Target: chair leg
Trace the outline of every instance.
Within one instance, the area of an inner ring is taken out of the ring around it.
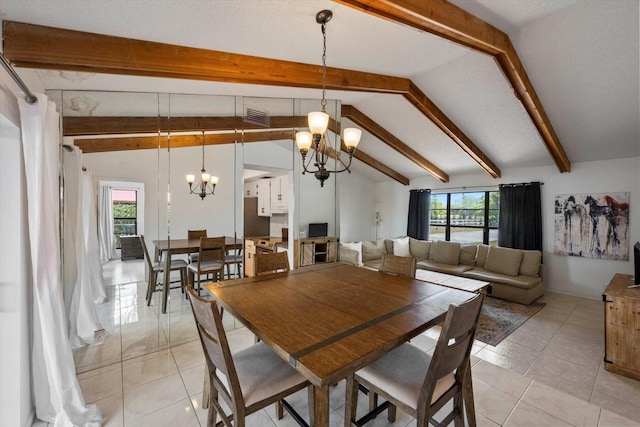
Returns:
[[[153,293],[154,292],[157,279],[157,273],[152,271],[149,273],[149,277],[147,287],[147,293],[146,297],[147,301],[147,306],[149,306],[150,305]]]
[[[205,371],[203,385],[202,407],[205,409],[209,408],[210,404],[210,388],[211,386],[208,366],[205,363]]]
[[[283,417],[283,404],[281,400],[275,403],[275,407],[276,417],[277,420],[281,420]]]
[[[396,406],[390,403],[387,409],[387,418],[390,423],[394,423],[396,420]]]
[[[185,296],[185,299],[188,299],[186,288],[188,284],[187,276],[187,272],[186,268],[182,268],[180,271],[181,279],[181,286],[182,292]]]
[[[351,427],[352,423],[356,422],[356,413],[358,398],[358,384],[353,375],[347,376],[346,390],[346,395],[345,418],[345,427]]]

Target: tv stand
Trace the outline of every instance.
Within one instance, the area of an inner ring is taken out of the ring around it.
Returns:
[[[333,262],[337,262],[338,246],[338,237],[321,237],[319,238],[308,238],[296,240],[294,247],[294,257],[295,267],[302,267],[312,265],[319,263]]]

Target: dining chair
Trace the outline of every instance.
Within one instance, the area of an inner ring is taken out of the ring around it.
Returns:
[[[160,260],[152,260],[149,255],[145,240],[144,235],[140,235],[139,237],[146,261],[147,261],[149,272],[146,294],[147,306],[150,305],[153,293],[156,287],[158,274],[160,273],[164,273],[165,265],[164,261]],[[169,270],[172,271],[180,271],[181,286],[184,292],[187,282],[187,263],[183,260],[178,259],[174,260],[172,259]]]
[[[201,230],[188,230],[187,233],[187,239],[190,240],[198,240],[202,237],[208,237],[207,235],[207,231],[208,230],[205,229]],[[188,262],[191,263],[196,263],[198,260],[199,253],[195,252],[197,253],[192,253],[188,254]]]
[[[290,267],[288,259],[288,253],[284,251],[282,252],[264,252],[266,253],[256,252],[255,257],[255,272],[256,276],[280,272],[286,272],[290,271]]]
[[[417,419],[417,427],[426,427],[430,422],[436,425],[447,425],[454,421],[456,426],[464,426],[464,417],[463,406],[466,405],[467,423],[475,427],[475,417],[470,362],[470,356],[484,295],[480,293],[466,302],[459,305],[450,305],[437,343],[432,356],[410,343],[405,343],[348,377],[347,382],[345,413],[345,426],[362,426],[387,408],[388,422],[394,422],[397,406]],[[369,413],[356,420],[356,413],[359,385],[366,387],[369,391],[386,399],[381,405],[370,409]],[[445,415],[440,423],[432,417],[453,398],[452,411]]]
[[[225,236],[221,237],[201,237],[198,257],[198,261],[194,263],[188,264],[187,269],[189,276],[189,282],[193,288],[196,281],[195,278],[197,275],[197,290],[199,295],[201,287],[200,283],[202,275],[213,275],[213,280],[216,281],[222,280],[223,276],[225,261]]]
[[[383,272],[412,278],[416,277],[416,257],[406,257],[396,256],[389,254],[383,254],[380,262],[379,271]]]
[[[215,426],[218,414],[224,426],[231,427],[234,420],[236,426],[245,426],[245,417],[273,403],[277,403],[276,414],[278,420],[283,418],[283,405],[299,425],[307,424],[288,403],[283,402],[284,398],[307,387],[308,393],[310,417],[313,406],[313,390],[309,381],[261,341],[235,353],[231,353],[220,313],[214,300],[208,301],[198,296],[192,288],[188,288],[188,294],[205,357],[208,377],[208,413],[207,426]],[[220,401],[221,396],[231,412],[227,415]],[[221,378],[217,371],[225,375],[226,381]]]
[[[234,274],[237,273],[238,277],[242,277],[241,272],[242,274],[243,256],[243,249],[242,244],[237,244],[226,248],[225,261],[226,275],[227,279],[231,279],[231,267],[234,266]]]

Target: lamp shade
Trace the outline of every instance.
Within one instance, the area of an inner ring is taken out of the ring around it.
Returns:
[[[344,135],[343,139],[347,148],[356,148],[360,140],[362,131],[356,128],[344,128]]]
[[[311,134],[323,134],[326,130],[328,126],[329,120],[329,114],[322,112],[312,112],[308,114],[308,123]]]
[[[186,179],[188,184],[193,184],[195,180],[195,175],[191,174],[187,174],[189,175],[186,175]]]
[[[204,173],[204,171],[201,175],[201,179],[203,183],[208,183],[211,177],[212,176],[208,173]]]
[[[311,132],[301,131],[296,133],[296,142],[297,146],[300,151],[307,151],[310,149],[312,142],[312,136]]]
[[[216,185],[218,184],[219,178],[220,177],[215,176],[211,176],[210,180],[211,184],[215,186]]]

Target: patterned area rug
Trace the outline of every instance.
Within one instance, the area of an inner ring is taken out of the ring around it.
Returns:
[[[493,346],[497,345],[523,324],[536,313],[545,306],[545,303],[534,302],[528,305],[524,305],[488,296],[486,296],[483,305],[475,338],[478,340]]]

